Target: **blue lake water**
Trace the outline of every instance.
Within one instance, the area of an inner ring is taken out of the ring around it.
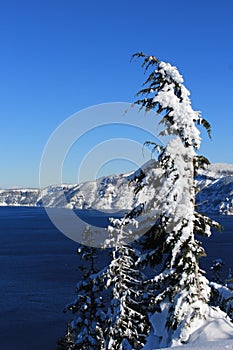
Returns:
[[[0,349],[9,350],[56,350],[56,340],[63,335],[67,320],[73,317],[69,314],[64,316],[63,309],[66,304],[73,300],[75,285],[79,278],[79,273],[77,268],[79,264],[79,259],[76,253],[77,243],[72,241],[60,233],[52,224],[43,208],[7,207],[0,207],[0,288],[1,292],[0,305]],[[208,256],[202,260],[201,264],[207,271],[213,259],[221,257],[225,264],[222,272],[226,275],[229,267],[233,267],[233,216],[229,217],[214,217],[226,228],[222,233],[214,233],[211,238],[203,240]],[[90,222],[94,220],[92,215]]]
[[[58,232],[50,222],[44,208],[2,207],[0,211],[0,284],[1,288],[0,309],[1,314],[0,321],[0,349],[11,350],[52,350],[56,348],[56,339],[62,335],[67,317],[63,313],[63,308],[73,297],[73,292],[78,276],[76,269],[78,262],[76,251],[77,244]]]

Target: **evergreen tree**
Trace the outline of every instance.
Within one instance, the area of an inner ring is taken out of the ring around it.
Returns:
[[[170,139],[164,147],[153,144],[154,149],[158,151],[159,168],[149,172],[140,182],[137,208],[141,205],[148,221],[155,220],[155,224],[148,234],[150,250],[145,256],[146,262],[156,264],[157,268],[155,277],[143,283],[152,291],[154,296],[151,305],[151,310],[155,311],[154,319],[165,319],[164,329],[160,334],[161,325],[155,327],[154,332],[160,340],[160,346],[176,345],[187,342],[197,319],[205,319],[210,310],[208,305],[210,296],[210,289],[208,281],[199,267],[199,258],[206,254],[200,242],[195,239],[195,234],[210,236],[210,227],[219,225],[196,211],[195,201],[196,189],[194,177],[195,173],[199,167],[203,167],[206,162],[206,158],[196,154],[201,142],[200,133],[196,125],[203,125],[210,136],[210,125],[200,114],[192,109],[188,91],[184,85],[182,77],[176,68],[167,63],[159,61],[156,57],[138,53],[133,56],[143,58],[143,65],[146,73],[151,69],[142,89],[137,94],[143,98],[137,100],[136,104],[147,111],[154,110],[160,118],[160,123],[164,128],[160,135],[169,135]],[[157,193],[151,190],[153,186],[153,179],[155,175],[159,178],[160,188]],[[159,214],[155,218],[153,210],[159,210]],[[139,203],[141,197],[144,201]]]
[[[216,307],[216,306],[221,308],[220,309],[228,315],[232,321],[233,323],[233,291],[228,286],[224,286],[221,284],[215,282],[211,282],[210,284],[211,290],[211,304]]]
[[[212,271],[213,275],[213,280],[214,282],[223,284],[222,276],[221,275],[223,264],[224,264],[221,258],[218,258],[214,260],[211,267],[210,266],[210,271]]]
[[[200,114],[192,109],[189,92],[184,85],[182,77],[176,68],[167,63],[159,61],[156,57],[139,53],[133,56],[143,58],[143,66],[147,72],[151,69],[141,91],[137,94],[142,97],[135,102],[146,111],[155,110],[164,128],[161,134],[170,136],[165,146],[149,143],[158,153],[158,160],[145,173],[141,172],[132,180],[135,187],[135,200],[133,210],[120,219],[111,219],[108,229],[113,238],[106,240],[106,247],[109,243],[116,242],[110,266],[98,272],[95,268],[96,249],[91,247],[92,233],[87,229],[85,233],[87,246],[81,245],[78,252],[86,262],[83,278],[77,285],[78,298],[66,308],[76,315],[71,324],[71,334],[73,335],[74,349],[138,350],[143,348],[151,325],[154,340],[157,336],[156,348],[177,345],[188,342],[190,336],[201,320],[211,317],[226,317],[221,311],[210,306],[210,288],[209,283],[199,265],[199,258],[206,254],[196,235],[210,236],[212,226],[219,228],[218,224],[197,211],[195,200],[197,190],[194,177],[199,168],[203,167],[207,162],[205,157],[196,155],[201,143],[200,133],[196,125],[203,125],[210,136],[210,125]],[[102,296],[105,283],[112,292],[112,298],[107,317],[104,311]],[[130,241],[137,238],[139,232],[147,232],[141,240],[146,252],[141,256]],[[149,264],[154,267],[154,276],[148,279],[144,278],[139,266]],[[148,313],[150,313],[150,326],[148,319]]]
[[[233,290],[233,276],[231,268],[229,268],[229,271],[228,276],[225,282],[227,287],[232,290]]]
[[[106,273],[105,268],[99,272],[98,271],[95,266],[95,260],[98,252],[97,248],[92,247],[92,233],[88,226],[83,234],[83,244],[81,244],[77,250],[77,252],[85,263],[80,267],[83,273],[82,280],[76,285],[76,292],[78,295],[74,302],[66,306],[65,311],[70,310],[76,316],[71,323],[71,332],[73,336],[74,345],[74,349],[85,350],[104,350],[105,348],[104,332],[105,318],[104,306],[102,294],[104,289]],[[65,350],[69,350],[69,346],[63,349]]]
[[[72,334],[71,330],[70,321],[67,326],[67,328],[65,336],[57,341],[58,346],[57,350],[71,350],[75,349],[74,338],[73,334]]]
[[[228,276],[226,280],[225,281],[225,285],[223,285],[223,284],[220,277],[220,271],[223,263],[221,259],[216,259],[213,263],[214,280],[215,281],[210,283],[211,291],[211,304],[214,306],[218,306],[220,307],[222,311],[226,312],[227,314],[231,319],[233,322],[233,278],[231,270],[231,267],[229,270]]]
[[[144,277],[136,265],[138,258],[138,251],[128,244],[121,242],[120,245],[119,240],[113,252],[113,257],[108,270],[108,284],[113,285],[111,304],[109,310],[109,332],[107,340],[107,349],[112,350],[139,350],[144,346],[149,330],[149,321],[145,309],[144,296],[142,292],[142,282]]]

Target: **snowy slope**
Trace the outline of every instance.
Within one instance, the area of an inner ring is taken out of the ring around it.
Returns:
[[[200,341],[200,343],[186,345],[177,347],[173,347],[172,349],[177,350],[186,350],[184,349],[191,350],[232,350],[233,348],[233,337],[232,339],[216,341],[211,341],[207,342],[207,341],[204,342]],[[164,350],[171,350],[171,348],[164,348]],[[151,350],[155,350],[157,348],[151,348]]]
[[[92,182],[86,182],[79,184],[66,184],[49,186],[41,190],[37,189],[18,189],[0,190],[0,206],[34,206],[61,207],[80,209],[107,209],[124,209],[131,208],[134,196],[133,189],[129,185],[131,178],[131,174],[122,174],[120,175],[113,175],[108,177],[104,177]]]
[[[39,191],[38,189],[13,189],[11,190],[0,190],[0,206],[36,206],[38,205]]]
[[[216,163],[210,165],[207,170],[201,171],[197,178],[198,185],[201,190],[197,196],[197,203],[201,212],[218,214],[224,214],[233,215],[233,165],[227,164]]]
[[[192,335],[189,343],[181,346],[176,346],[172,347],[172,349],[177,350],[186,350],[184,349],[191,350],[233,350],[233,323],[231,328],[231,325],[223,319],[212,319],[214,320],[209,319],[209,320],[203,322],[203,325],[198,328]],[[148,348],[145,346],[143,350],[149,349],[150,350],[155,350],[160,349],[153,346],[153,341],[151,338],[151,343],[148,343]],[[171,348],[163,348],[163,350],[171,350]]]
[[[173,346],[168,348],[156,346],[157,341],[156,337],[150,336],[143,350],[171,349],[178,350],[186,350],[184,349],[193,350],[207,350],[211,349],[214,350],[233,349],[233,324],[229,320],[224,317],[224,312],[222,318],[216,317],[214,308],[206,319],[201,321],[199,319],[196,329],[192,334],[190,338],[188,343],[180,346]],[[163,321],[161,319],[161,325],[163,325]]]
[[[133,191],[133,186],[130,186],[130,181],[133,177],[135,173],[130,174],[123,174],[104,177],[92,182],[87,182],[79,184],[56,185],[47,187],[42,190],[36,189],[22,189],[0,190],[0,206],[38,206],[61,207],[81,209],[97,209],[101,210],[118,209],[124,209],[131,208],[134,196]],[[200,172],[197,178],[197,184],[201,191],[197,196],[197,201],[200,211],[208,213],[233,214],[233,165],[217,163],[211,165],[205,170]],[[142,168],[145,172],[147,168],[152,166],[152,162],[148,162]]]

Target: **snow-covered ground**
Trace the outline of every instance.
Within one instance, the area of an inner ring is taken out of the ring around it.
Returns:
[[[226,339],[228,340],[212,341],[200,341],[194,344],[192,344],[176,347],[172,348],[175,350],[186,350],[184,349],[193,350],[232,350],[233,348],[233,339]],[[156,350],[152,348],[151,350]],[[170,348],[165,348],[168,349]]]
[[[172,346],[172,349],[176,350],[186,349],[193,350],[197,349],[202,350],[207,350],[211,349],[214,350],[233,349],[233,324],[229,323],[229,321],[224,318],[217,318],[213,315],[211,316],[207,320],[203,320],[202,324],[200,323],[196,330],[192,335],[188,343],[181,346]],[[152,337],[150,339],[143,349],[144,350],[156,350],[161,348],[154,346],[156,343],[156,339]],[[171,348],[162,348],[165,349],[171,349]]]

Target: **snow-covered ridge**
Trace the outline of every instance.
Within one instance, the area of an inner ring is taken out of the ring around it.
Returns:
[[[233,164],[215,163],[210,165],[209,165],[207,169],[200,172],[196,179],[200,191],[197,195],[197,203],[201,212],[218,214],[229,215],[233,215]]]
[[[60,207],[82,209],[97,209],[102,210],[131,208],[134,199],[133,186],[129,185],[136,172],[131,174],[123,174],[110,176],[101,178],[95,181],[78,184],[66,184],[50,186],[43,189],[18,189],[0,190],[0,206],[37,206]],[[228,164],[216,163],[211,165],[205,170],[200,171],[196,179],[200,191],[197,196],[197,204],[202,212],[219,214],[229,214],[233,215],[233,164]],[[152,166],[150,161],[141,168],[146,172],[146,168]]]
[[[133,197],[133,193],[132,188],[129,187],[130,175],[125,175],[113,175],[108,177],[104,177],[92,182],[86,182],[79,184],[65,184],[49,186],[43,189],[12,189],[0,190],[0,206],[28,206],[39,207],[43,206],[50,207],[62,207],[76,209],[101,209],[105,210],[112,209],[123,209],[131,208]]]

